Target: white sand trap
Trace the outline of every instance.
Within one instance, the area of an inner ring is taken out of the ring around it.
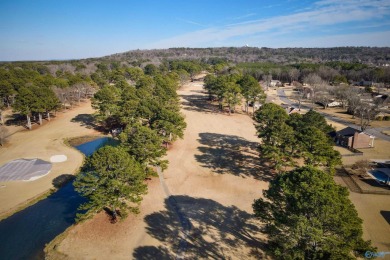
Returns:
[[[55,163],[63,162],[67,161],[67,156],[65,155],[53,155],[55,156],[51,156],[50,161],[50,162]]]
[[[19,159],[10,162],[0,167],[0,181],[12,181],[16,180],[31,181],[35,180],[49,174],[52,167],[52,163],[38,159]]]

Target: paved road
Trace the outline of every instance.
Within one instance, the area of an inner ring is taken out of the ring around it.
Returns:
[[[388,136],[382,133],[383,130],[389,130],[390,128],[390,127],[380,127],[378,128],[369,128],[365,130],[365,132],[376,137],[390,142],[390,136]],[[360,130],[360,126],[349,122],[345,120],[335,116],[329,115],[320,111],[316,111],[318,112],[328,119],[344,125],[350,127]],[[297,103],[289,99],[286,95],[283,89],[278,89],[277,91],[279,99],[284,103],[289,105],[296,106],[297,108],[298,104]],[[311,109],[311,107],[303,105],[301,105],[301,108],[306,109]]]

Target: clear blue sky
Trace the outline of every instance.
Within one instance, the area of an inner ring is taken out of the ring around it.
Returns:
[[[137,49],[150,49],[176,47],[208,47],[231,46],[284,47],[323,47],[346,46],[390,46],[390,0],[323,0],[319,1],[297,0],[266,1],[252,0],[119,0],[0,0],[0,61],[25,60],[69,59],[95,57]]]

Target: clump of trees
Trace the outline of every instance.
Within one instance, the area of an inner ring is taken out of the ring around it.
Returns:
[[[3,111],[12,107],[14,112],[26,117],[27,124],[27,128],[31,130],[32,118],[41,125],[43,116],[50,121],[50,113],[63,107],[72,106],[77,102],[80,103],[81,99],[90,97],[93,93],[95,84],[88,76],[77,73],[73,74],[65,70],[51,71],[48,66],[38,63],[8,63],[0,66],[0,123],[4,125]]]
[[[222,111],[224,105],[227,105],[229,109],[229,114],[235,110],[235,106],[241,103],[243,96],[245,99],[245,111],[248,112],[248,108],[251,103],[253,106],[253,113],[256,102],[263,103],[265,100],[266,96],[262,88],[255,78],[249,75],[243,75],[236,73],[231,73],[229,74],[222,74],[216,76],[212,74],[206,75],[204,83],[204,87],[207,91],[211,100],[213,96],[218,100],[219,107]]]
[[[336,165],[341,164],[341,157],[339,153],[333,149],[333,142],[327,134],[335,130],[327,124],[325,118],[320,114],[312,110],[303,115],[295,113],[289,116],[285,110],[278,105],[271,103],[267,103],[254,113],[254,118],[258,135],[261,140],[260,151],[262,157],[269,159],[272,163],[273,168],[280,171],[283,167],[292,166],[296,166],[297,159],[302,158],[304,159],[305,164],[315,166],[326,166],[332,171]]]
[[[86,219],[105,209],[111,214],[113,222],[119,216],[124,219],[129,212],[137,213],[142,196],[146,191],[145,179],[156,174],[151,167],[156,166],[166,169],[168,161],[160,159],[166,154],[168,144],[178,138],[182,138],[186,124],[180,112],[179,99],[176,91],[179,86],[180,78],[175,71],[168,71],[163,68],[158,68],[152,64],[141,71],[137,69],[125,70],[125,74],[119,71],[109,84],[104,84],[95,94],[92,100],[92,104],[98,111],[97,118],[105,128],[113,133],[118,133],[119,144],[116,148],[110,147],[99,149],[87,162],[74,184],[76,188],[89,201],[80,207],[83,212],[78,215],[78,219]],[[131,77],[131,81],[126,80],[125,75]]]
[[[27,128],[31,130],[31,116],[35,116],[38,115],[39,124],[42,125],[42,114],[44,113],[47,117],[48,120],[50,120],[50,112],[57,110],[60,106],[60,101],[52,90],[52,89],[45,87],[30,86],[26,87],[21,87],[18,92],[15,98],[15,102],[13,104],[13,109],[18,112],[22,115],[26,116],[27,120]]]
[[[266,224],[264,231],[268,236],[268,250],[278,259],[355,259],[355,256],[363,257],[366,251],[376,252],[369,241],[362,240],[362,221],[358,216],[357,212],[348,197],[348,192],[346,188],[336,184],[331,175],[313,167],[308,166],[277,175],[270,183],[269,189],[263,192],[265,198],[257,199],[253,204],[253,209],[256,217]]]

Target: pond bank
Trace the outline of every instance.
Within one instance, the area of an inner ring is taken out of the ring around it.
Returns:
[[[89,101],[83,103],[73,109],[58,113],[57,118],[31,131],[24,131],[18,132],[11,136],[9,142],[9,146],[0,149],[0,166],[17,159],[29,159],[38,158],[42,160],[49,161],[52,156],[59,155],[65,155],[68,161],[54,163],[49,174],[37,180],[28,182],[22,181],[16,181],[0,182],[0,216],[8,216],[13,212],[25,207],[42,196],[48,193],[53,187],[53,179],[65,174],[72,174],[76,173],[83,162],[83,157],[80,152],[72,148],[68,145],[64,144],[64,140],[80,136],[94,136],[101,135],[101,133],[74,120],[81,115],[90,115],[95,112]]]
[[[85,201],[73,188],[72,182],[68,182],[56,191],[33,205],[22,210],[8,218],[0,221],[0,250],[2,258],[7,259],[40,259],[44,258],[44,254],[43,250],[46,244],[53,240],[57,236],[63,232],[75,222],[76,212],[79,205]],[[104,137],[75,147],[87,155],[108,143],[108,138]],[[83,152],[88,150],[88,153]]]

